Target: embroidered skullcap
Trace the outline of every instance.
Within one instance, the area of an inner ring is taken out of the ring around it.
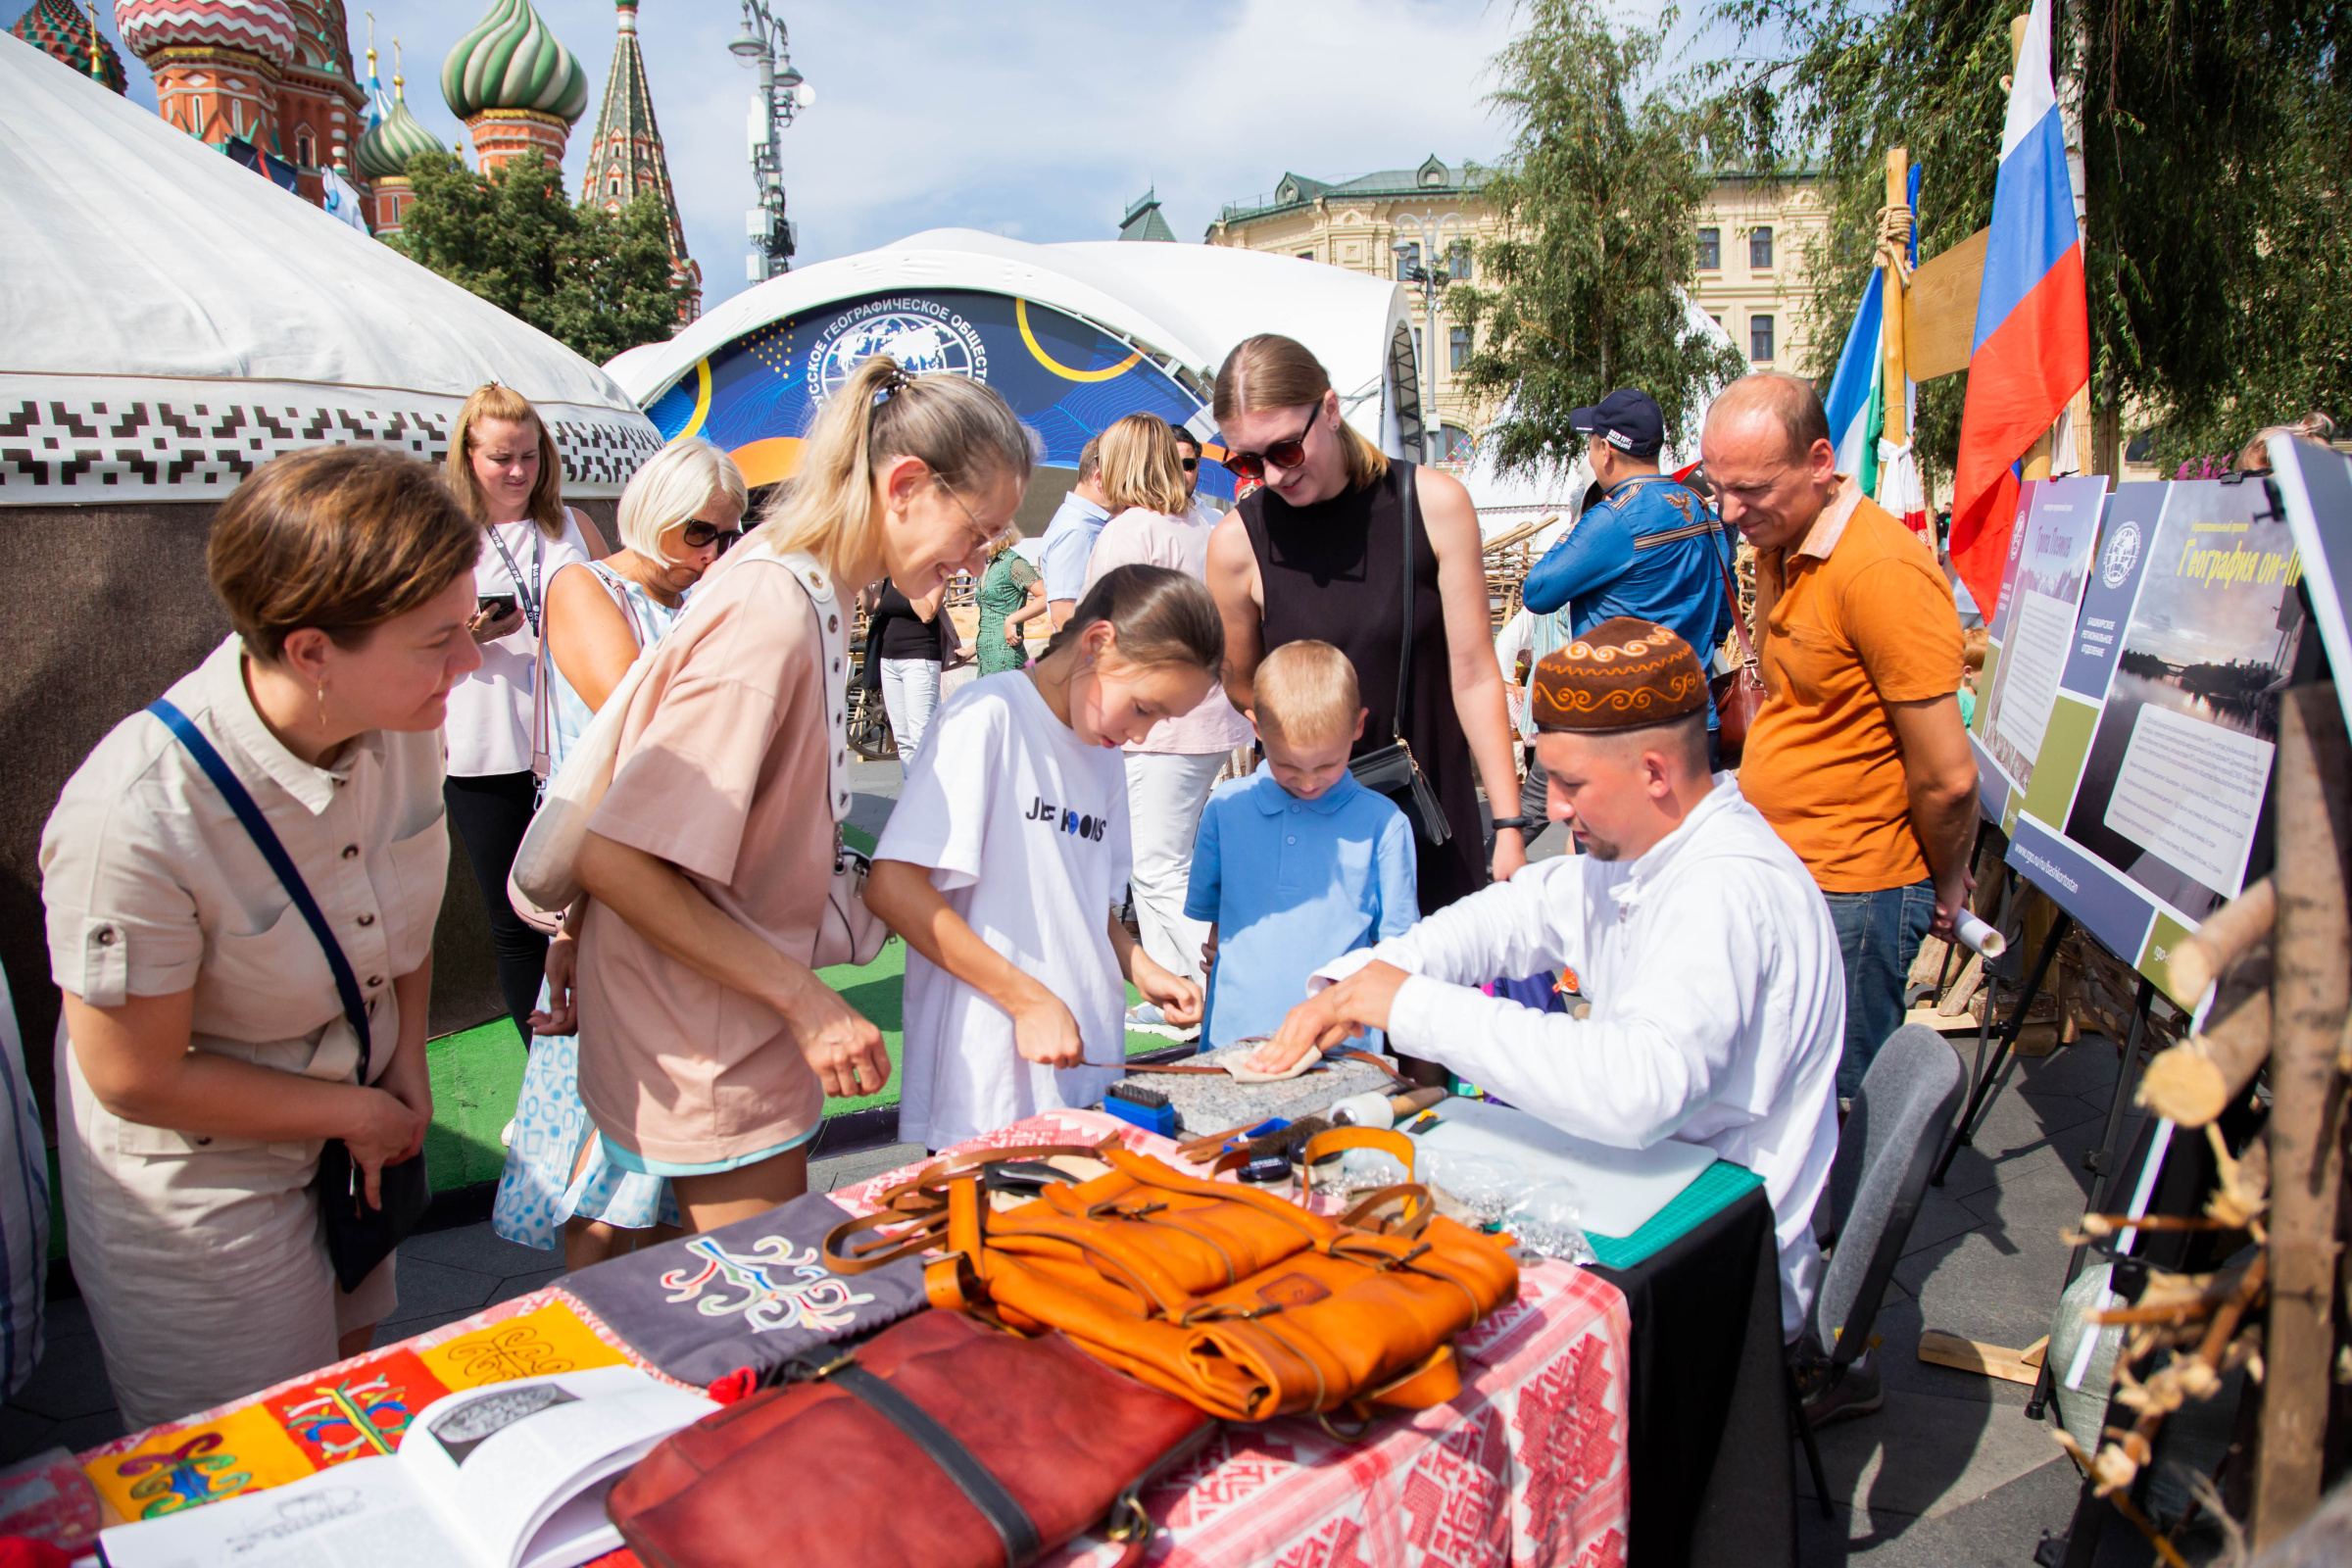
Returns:
[[[1660,725],[1706,710],[1708,698],[1704,672],[1691,647],[1671,629],[1640,617],[1618,616],[1603,622],[1538,662],[1530,681],[1535,723],[1539,730],[1596,733]]]

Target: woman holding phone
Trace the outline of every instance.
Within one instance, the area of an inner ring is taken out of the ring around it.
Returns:
[[[476,881],[489,921],[501,998],[527,1050],[547,951],[547,937],[514,913],[506,883],[538,799],[535,762],[546,755],[545,716],[535,683],[547,594],[565,565],[584,564],[595,555],[578,515],[561,500],[562,466],[552,434],[529,401],[494,382],[470,394],[453,426],[446,463],[448,487],[482,529],[483,545],[474,574],[477,609],[470,631],[484,653],[481,663],[449,698],[447,807]]]
[[[322,448],[283,456],[261,467],[220,508],[208,545],[208,575],[235,630],[157,707],[120,721],[69,781],[43,832],[40,859],[52,976],[65,995],[56,1073],[62,1188],[71,1257],[124,1422],[133,1430],[220,1404],[364,1349],[396,1303],[392,1257],[346,1294],[330,1267],[315,1182],[325,1139],[342,1140],[374,1203],[384,1166],[417,1157],[433,1111],[425,1059],[432,934],[447,874],[441,729],[448,695],[477,664],[473,564],[483,536],[426,465],[371,448]],[[314,899],[365,1008],[366,1041],[351,1021],[325,943],[298,906],[294,882]],[[257,809],[294,875],[280,876],[205,754]]]

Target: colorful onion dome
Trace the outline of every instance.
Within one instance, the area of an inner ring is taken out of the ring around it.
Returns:
[[[282,68],[296,60],[297,27],[284,0],[116,0],[116,21],[124,45],[143,60],[151,60],[158,51],[172,46],[230,48],[256,55]]]
[[[90,76],[120,94],[126,92],[126,77],[119,56],[110,42],[97,31],[88,16],[72,0],[39,0],[7,30],[59,60],[79,74]]]
[[[395,74],[393,106],[378,124],[368,129],[358,140],[354,160],[359,173],[370,179],[405,175],[409,161],[420,151],[447,151],[444,145],[413,116],[405,102],[402,76]]]
[[[484,20],[459,41],[445,60],[440,82],[446,103],[461,120],[468,120],[486,110],[525,110],[555,116],[569,123],[576,122],[586,108],[589,80],[579,61],[555,36],[526,0],[494,0]]]

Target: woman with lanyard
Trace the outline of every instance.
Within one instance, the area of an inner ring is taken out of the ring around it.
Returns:
[[[39,850],[52,977],[65,994],[56,1068],[59,1152],[71,1258],[124,1423],[134,1430],[229,1401],[364,1349],[396,1303],[393,1258],[339,1289],[316,1180],[330,1139],[375,1204],[400,1164],[418,1156],[433,1112],[425,1055],[432,943],[450,854],[440,787],[445,696],[482,658],[469,632],[481,533],[427,466],[378,449],[336,446],[289,454],[259,468],[218,511],[206,552],[210,581],[235,630],[156,705],[116,724],[66,785]]]
[[[690,592],[738,537],[749,493],[737,464],[708,441],[688,437],[667,445],[629,479],[616,512],[621,547],[602,561],[567,567],[549,582],[547,630],[551,766],[559,769],[643,649],[661,640],[683,612]],[[579,1096],[576,1022],[577,932],[585,908],[576,904],[549,948],[541,1004],[491,1217],[497,1234],[517,1244],[564,1252],[566,1269],[575,1271],[660,1237],[655,1228],[679,1222],[667,1180],[622,1169],[611,1160]]]
[[[489,920],[501,998],[527,1050],[547,953],[547,937],[514,912],[506,886],[516,851],[533,815],[548,744],[534,681],[547,586],[565,565],[587,563],[595,554],[577,516],[561,500],[562,466],[552,435],[528,400],[494,382],[471,393],[452,429],[447,464],[448,487],[481,526],[485,542],[474,571],[478,611],[471,630],[483,653],[482,665],[451,693],[448,706],[447,809],[472,868]]]

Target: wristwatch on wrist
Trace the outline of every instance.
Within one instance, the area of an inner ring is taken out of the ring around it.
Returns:
[[[1496,830],[1511,829],[1526,833],[1534,827],[1534,819],[1524,815],[1509,817],[1498,817],[1492,819],[1492,826]]]

